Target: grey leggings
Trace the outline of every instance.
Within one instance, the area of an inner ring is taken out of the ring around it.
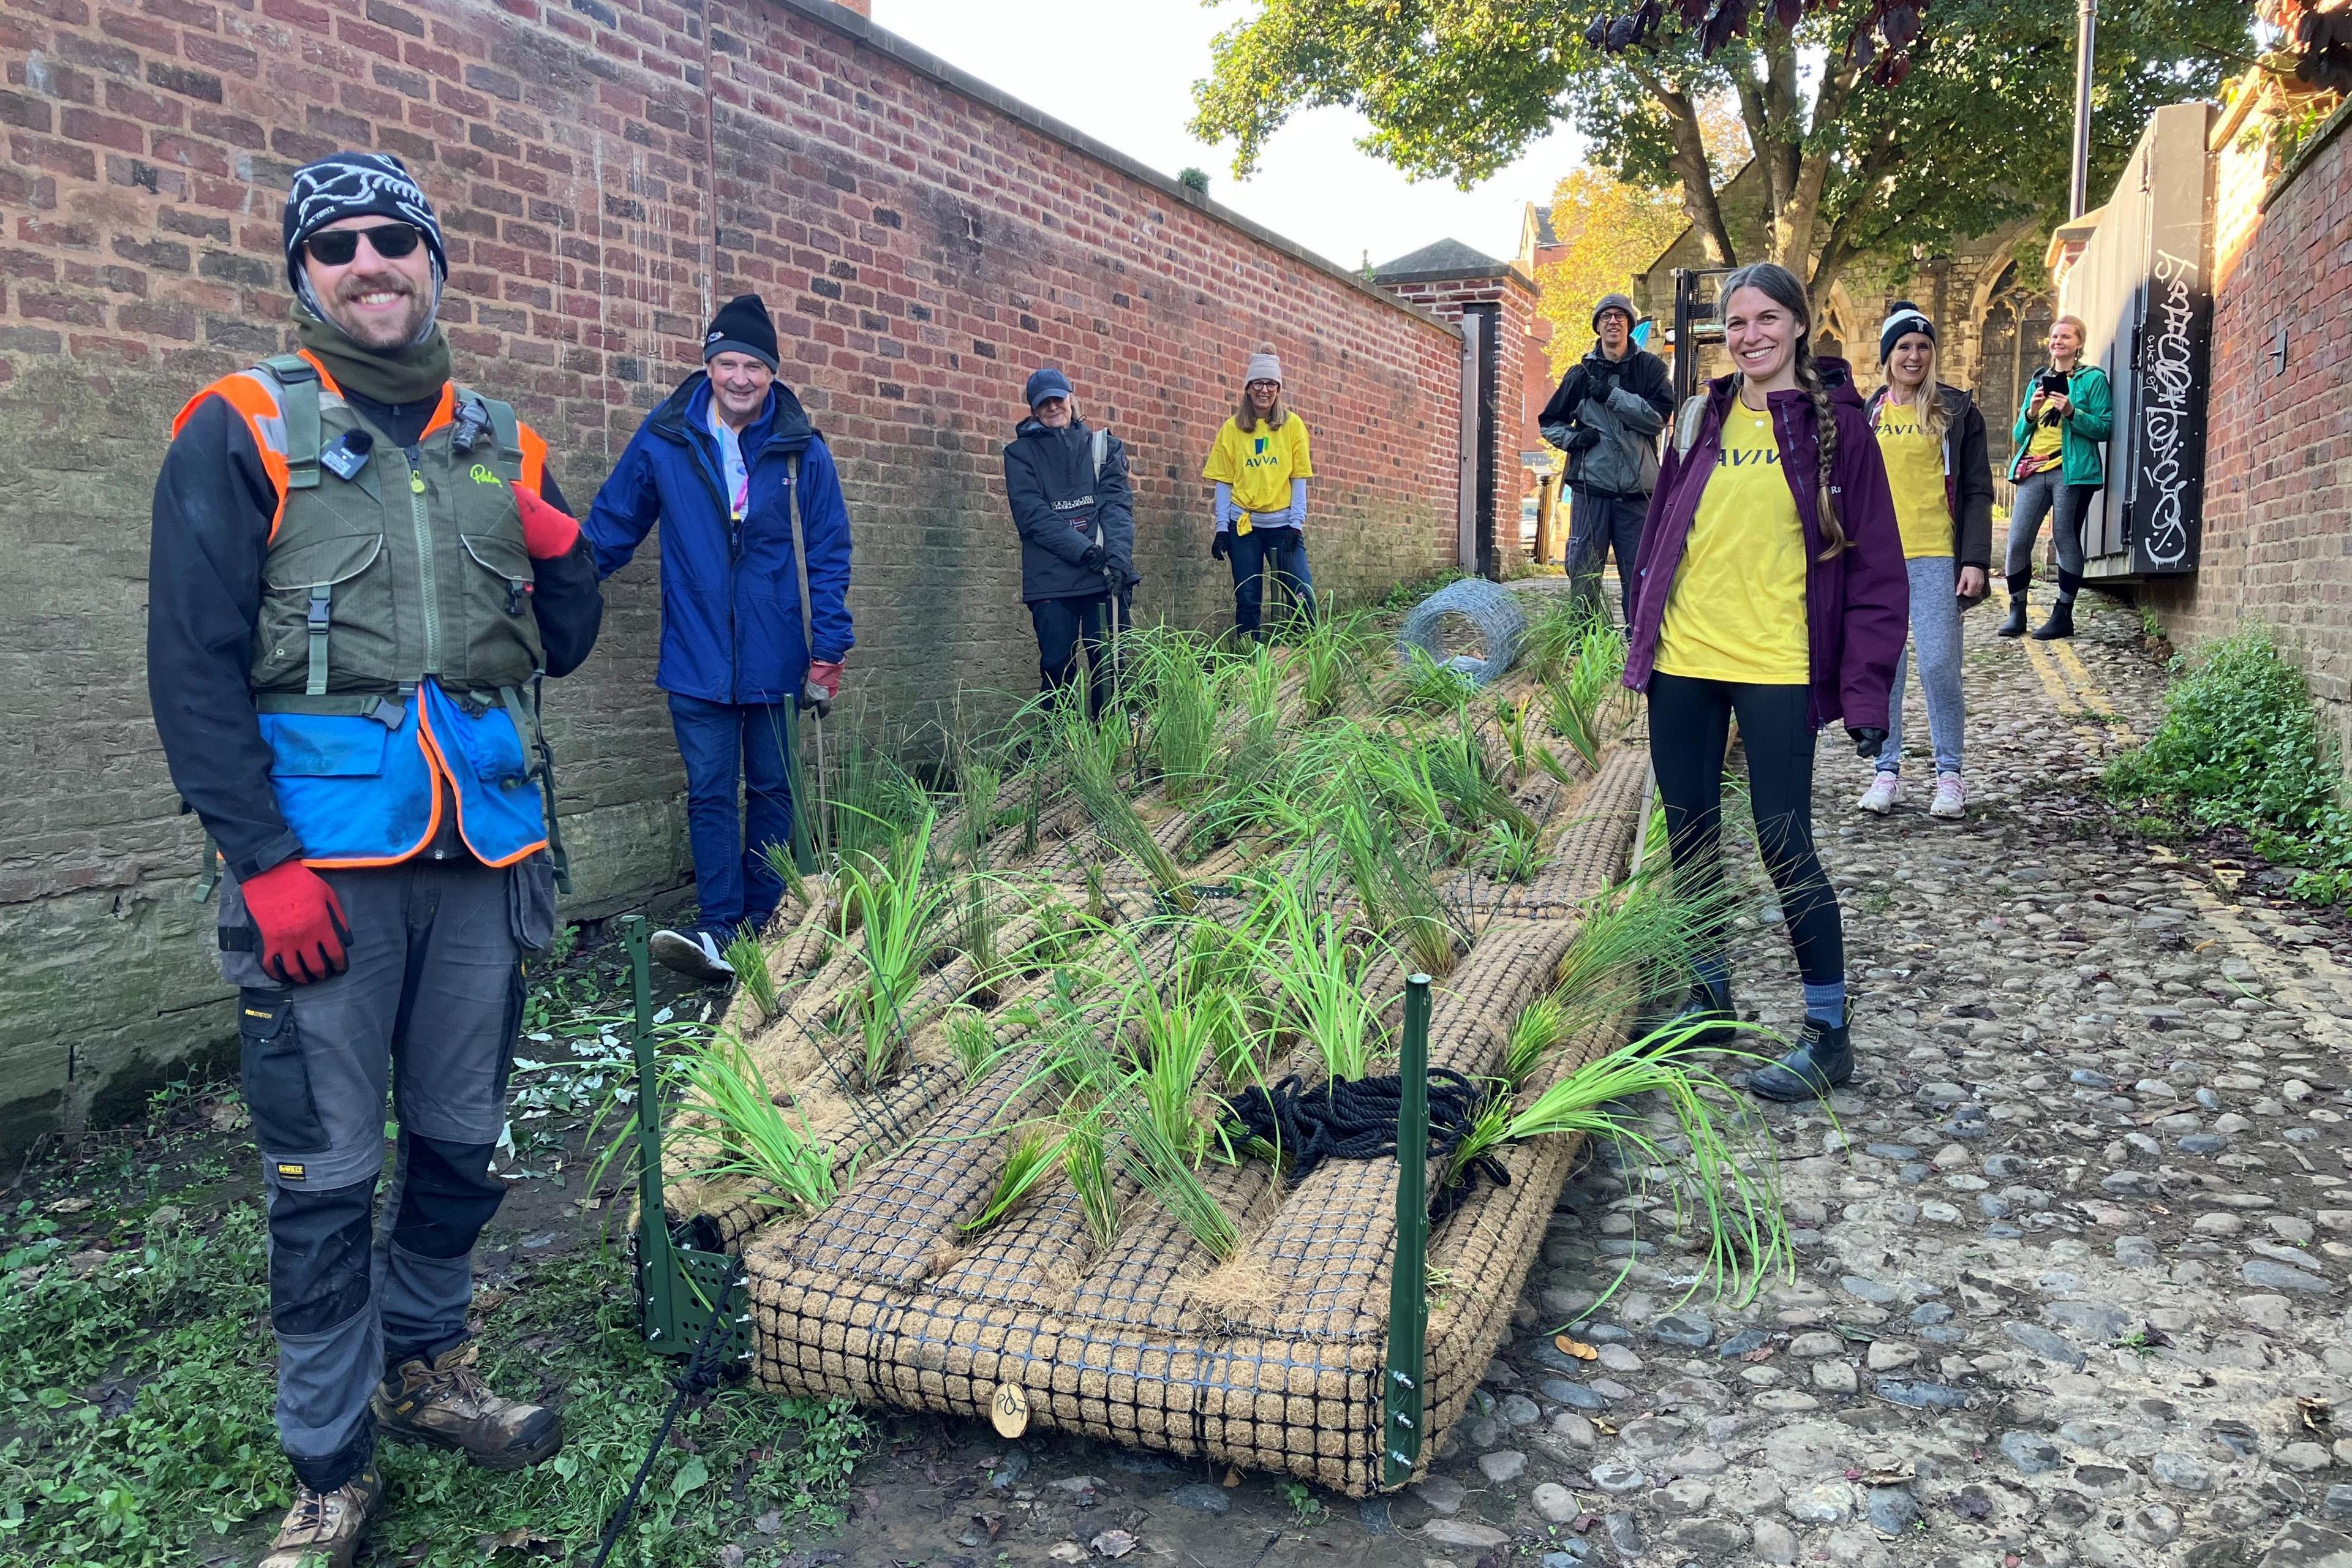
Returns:
[[[2006,549],[2005,571],[2013,590],[2022,579],[2030,578],[2032,549],[2045,514],[2051,516],[2053,546],[2062,578],[2080,579],[2084,569],[2083,524],[2092,500],[2102,487],[2063,484],[2060,470],[2051,469],[2020,481],[2015,485]]]
[[[1961,616],[1952,556],[1913,558],[1906,562],[1909,579],[1911,648],[1916,648],[1937,774],[1961,770],[1965,710],[1961,682]],[[1898,773],[1903,738],[1904,700],[1911,654],[1909,647],[1897,659],[1890,698],[1888,733],[1876,760],[1877,772]]]

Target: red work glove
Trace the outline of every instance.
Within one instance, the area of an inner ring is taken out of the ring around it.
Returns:
[[[522,525],[527,552],[531,558],[542,560],[558,558],[570,553],[581,535],[578,522],[532,491],[518,485],[511,487]]]
[[[298,859],[289,859],[240,884],[240,891],[260,940],[261,964],[266,973],[287,985],[310,984],[345,972],[351,933],[333,888]]]
[[[806,681],[810,687],[823,689],[828,700],[837,700],[844,669],[842,662],[815,661],[807,668]]]

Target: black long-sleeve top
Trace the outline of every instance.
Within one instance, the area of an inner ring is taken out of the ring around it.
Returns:
[[[253,637],[262,601],[263,566],[278,497],[244,419],[217,396],[199,403],[167,451],[153,498],[147,654],[151,703],[171,779],[221,848],[229,873],[241,882],[303,852],[280,814],[270,784],[271,752],[260,731],[249,682]],[[567,675],[588,658],[601,625],[603,603],[592,553],[583,535],[563,557],[533,561],[533,604],[550,675]],[[397,446],[419,441],[438,400],[389,405],[346,395],[358,412]],[[542,475],[541,495],[553,506],[572,515],[551,472]]]

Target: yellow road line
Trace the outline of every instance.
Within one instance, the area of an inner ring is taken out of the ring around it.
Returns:
[[[2130,726],[2120,718],[2095,678],[2072,647],[2063,640],[2046,645],[2060,668],[2075,689],[2085,706],[2109,720],[2108,728],[2127,746],[2137,746],[2139,739]]]

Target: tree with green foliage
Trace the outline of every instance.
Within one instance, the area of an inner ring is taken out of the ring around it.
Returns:
[[[1256,0],[1257,13],[1224,32],[1213,46],[1212,77],[1195,84],[1194,135],[1235,141],[1234,174],[1246,176],[1273,132],[1295,111],[1333,105],[1357,110],[1371,122],[1364,148],[1415,177],[1450,177],[1465,187],[1496,172],[1556,123],[1570,125],[1591,142],[1597,160],[1636,185],[1680,184],[1685,213],[1718,264],[1775,258],[1800,270],[1819,300],[1857,256],[1931,254],[2063,203],[2070,165],[2075,7],[2072,0],[1647,0],[1620,15],[1504,0]],[[2240,0],[2108,0],[2098,19],[2092,148],[2095,183],[2120,169],[2154,107],[2210,94],[2251,54],[2249,8]],[[1707,174],[1702,105],[1721,93],[1738,101],[1763,188],[1764,243],[1743,246]]]

